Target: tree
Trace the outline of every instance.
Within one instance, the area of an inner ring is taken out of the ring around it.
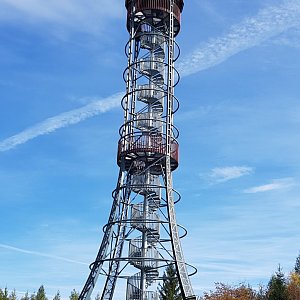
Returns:
[[[268,300],[288,300],[288,294],[286,280],[281,268],[279,264],[279,266],[277,272],[272,276],[268,284],[268,288],[267,297]]]
[[[242,300],[252,300],[265,299],[263,298],[258,298],[257,294],[256,293],[249,285],[241,284],[235,287],[221,283],[216,283],[215,286],[215,291],[205,292],[203,297],[200,299],[205,300],[233,300],[237,299]]]
[[[36,296],[35,291],[34,293],[30,295],[30,300],[36,300]]]
[[[164,272],[162,286],[160,283],[159,288],[160,299],[163,300],[181,300],[182,298],[180,290],[179,283],[177,277],[176,270],[173,264],[169,264]]]
[[[9,300],[17,300],[17,298],[16,291],[14,290],[10,293],[9,298]]]
[[[256,292],[256,296],[257,300],[267,300],[267,291],[265,287],[261,285],[260,284],[258,291]]]
[[[9,300],[9,297],[8,290],[6,287],[3,292],[1,288],[0,291],[0,300]]]
[[[295,268],[294,269],[296,273],[300,275],[300,251],[299,254],[297,258],[296,259]]]
[[[298,273],[294,272],[293,272],[289,274],[287,289],[288,291],[288,299],[291,300],[300,300],[300,276]]]
[[[34,293],[30,295],[30,300],[36,300],[36,296],[35,291]]]
[[[71,295],[69,297],[70,300],[78,300],[79,296],[79,293],[74,289],[71,291]]]
[[[20,300],[30,300],[30,298],[28,292],[28,291],[24,294],[23,298],[22,296]]]
[[[46,296],[45,290],[43,285],[41,285],[37,292],[36,297],[35,295],[35,300],[48,300]]]
[[[53,299],[54,300],[61,300],[60,292],[58,290],[56,294]]]

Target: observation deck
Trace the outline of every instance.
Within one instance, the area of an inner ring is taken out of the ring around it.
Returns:
[[[150,172],[153,174],[159,174],[164,170],[161,170],[161,165],[162,161],[159,160],[165,159],[166,151],[166,145],[167,147],[165,136],[156,134],[155,135],[147,134],[136,134],[126,138],[121,138],[119,142],[118,147],[117,164],[121,167],[122,158],[124,159],[125,165],[125,169],[128,170],[135,171],[134,161],[141,160],[145,163],[145,165],[150,167]],[[179,146],[175,138],[171,142],[171,168],[173,172],[178,166]],[[158,164],[154,164],[157,160]]]
[[[131,17],[136,25],[140,21],[146,19],[149,24],[157,27],[165,25],[168,25],[168,16],[170,13],[170,0],[126,0],[125,4],[127,11],[127,29],[130,33],[131,23]],[[174,34],[175,36],[179,33],[180,29],[180,23],[181,13],[183,9],[184,4],[183,0],[174,0]],[[133,3],[135,6],[135,14],[132,17],[131,13],[131,10]]]

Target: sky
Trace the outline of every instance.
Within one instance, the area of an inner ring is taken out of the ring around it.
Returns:
[[[266,283],[280,264],[287,275],[293,268],[300,249],[300,102],[300,0],[225,0],[186,0],[182,18],[182,30],[176,39],[182,50],[177,65],[182,77],[175,93],[180,101],[180,109],[173,120],[180,131],[180,166],[174,173],[174,186],[183,196],[176,208],[178,222],[188,228],[188,235],[182,242],[186,261],[198,267],[198,272],[192,279],[193,287],[197,295],[214,288],[214,282],[233,284],[248,282],[255,287]],[[120,101],[125,89],[122,73],[127,63],[124,50],[128,37],[125,25],[127,14],[122,0],[60,0],[0,0],[0,258],[0,288],[16,289],[19,296],[26,292],[33,293],[43,284],[50,299],[58,289],[65,300],[73,289],[80,291],[89,273],[88,265],[94,260],[102,237],[102,226],[106,223],[112,200],[111,191],[115,188],[118,172],[116,161],[118,129],[123,120]]]

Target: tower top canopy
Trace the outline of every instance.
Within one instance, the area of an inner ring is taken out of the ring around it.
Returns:
[[[141,3],[142,2],[146,4],[146,6],[161,7],[165,7],[165,4],[168,4],[169,7],[169,0],[125,0],[125,5],[127,9],[127,11],[130,7],[130,6],[132,3],[133,2]],[[183,11],[184,3],[184,1],[182,0],[174,0],[174,2],[178,7],[181,13]]]
[[[170,13],[170,0],[125,0],[125,5],[127,9],[127,28],[130,33],[131,20],[137,20],[135,26],[142,20],[143,20],[155,27],[164,26],[168,27],[170,25],[168,24],[169,20],[168,16]],[[174,11],[174,35],[176,36],[180,30],[180,19],[184,4],[183,0],[174,0],[173,13]],[[139,18],[136,18],[138,14]]]

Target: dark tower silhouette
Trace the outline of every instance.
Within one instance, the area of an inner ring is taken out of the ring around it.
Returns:
[[[126,93],[121,102],[124,113],[124,124],[119,128],[120,138],[118,144],[117,164],[120,168],[116,189],[112,192],[113,202],[108,221],[104,228],[104,235],[96,259],[90,266],[91,272],[80,295],[80,300],[89,299],[99,276],[103,276],[103,286],[101,299],[113,300],[117,280],[126,280],[126,300],[158,300],[157,284],[161,280],[165,267],[171,264],[175,267],[183,299],[195,299],[189,276],[197,271],[190,265],[192,274],[188,274],[188,269],[183,256],[180,239],[186,235],[187,231],[176,223],[175,205],[180,199],[180,194],[173,189],[172,173],[178,166],[178,144],[177,140],[179,133],[173,122],[174,115],[180,105],[174,94],[174,87],[179,83],[179,74],[174,66],[180,51],[174,39],[180,30],[180,19],[184,4],[182,0],[126,0],[127,18],[127,29],[129,33],[129,40],[125,48],[129,63],[123,74],[126,85]]]

